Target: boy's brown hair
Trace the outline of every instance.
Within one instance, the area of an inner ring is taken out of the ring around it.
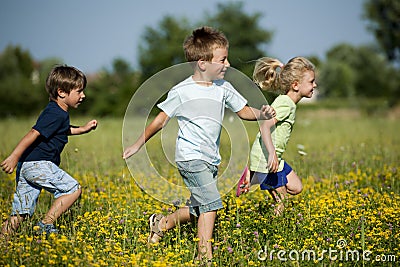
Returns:
[[[46,80],[45,88],[48,93],[51,100],[57,100],[58,94],[58,89],[60,89],[68,94],[69,94],[71,90],[76,89],[82,89],[86,87],[87,81],[86,77],[83,72],[74,67],[65,65],[58,65],[53,68],[50,72]]]
[[[203,26],[203,27],[195,29],[190,36],[187,37],[184,42],[183,47],[186,59],[188,62],[202,60],[207,61],[211,61],[213,57],[213,50],[217,48],[229,48],[229,43],[225,35],[221,32],[217,30],[207,26]]]

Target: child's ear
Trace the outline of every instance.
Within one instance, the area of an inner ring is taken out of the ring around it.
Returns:
[[[205,70],[206,61],[202,60],[198,60],[197,63],[199,69],[203,71]]]
[[[298,81],[294,81],[292,84],[292,88],[294,91],[298,91],[299,83]]]
[[[65,98],[65,97],[67,94],[65,91],[60,88],[58,88],[57,91],[59,97],[61,98]]]

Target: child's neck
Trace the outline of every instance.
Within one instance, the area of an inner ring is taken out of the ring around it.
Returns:
[[[64,102],[63,100],[58,97],[56,101],[55,99],[54,102],[56,102],[59,107],[65,111],[68,112],[68,110],[69,106],[65,103]]]
[[[208,87],[212,85],[213,83],[213,81],[207,78],[200,74],[201,73],[196,72],[192,77],[193,81],[194,81],[199,85]]]
[[[296,105],[299,101],[300,101],[302,97],[295,91],[294,91],[290,90],[292,91],[287,92],[286,96],[287,94],[292,100]]]

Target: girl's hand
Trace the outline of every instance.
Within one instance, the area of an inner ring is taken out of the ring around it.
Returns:
[[[270,153],[268,157],[268,166],[267,166],[270,173],[276,173],[278,171],[279,165],[279,161],[275,152],[274,153]]]
[[[261,109],[261,112],[264,117],[264,119],[268,120],[274,118],[276,116],[276,112],[275,112],[274,108],[269,105],[263,105]]]

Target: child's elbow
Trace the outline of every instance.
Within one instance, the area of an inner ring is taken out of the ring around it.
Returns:
[[[245,120],[252,121],[257,120],[257,117],[253,110],[248,106],[244,106],[242,109],[235,113],[243,120]]]

